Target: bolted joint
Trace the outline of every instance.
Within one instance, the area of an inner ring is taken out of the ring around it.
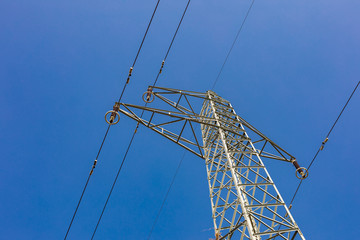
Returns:
[[[220,232],[218,231],[216,231],[215,236],[215,240],[219,240],[221,236]]]

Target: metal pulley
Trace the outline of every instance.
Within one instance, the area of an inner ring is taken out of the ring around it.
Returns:
[[[114,107],[113,105],[113,110],[108,111],[105,115],[105,120],[109,125],[113,125],[118,123],[120,119],[120,116],[118,112],[120,107],[120,103],[119,102],[115,102]],[[110,117],[108,120],[108,116],[110,113]]]
[[[292,159],[292,162],[296,169],[296,170],[295,174],[297,178],[302,180],[307,178],[309,174],[307,169],[303,167],[300,167],[300,166],[296,160],[297,159]]]
[[[155,96],[153,92],[153,90],[151,86],[149,86],[147,90],[142,96],[143,101],[147,103],[150,103],[154,101],[155,97]]]

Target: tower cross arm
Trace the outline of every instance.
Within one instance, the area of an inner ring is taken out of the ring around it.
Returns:
[[[260,139],[253,141],[253,145],[254,144],[261,147],[257,147],[258,153],[259,151],[260,156],[267,158],[279,160],[289,162],[293,162],[296,158],[291,154],[285,150],[257,129],[245,120],[239,116],[237,115],[238,120],[241,121],[242,125],[249,130],[260,137]],[[275,151],[278,155],[276,155],[273,153],[266,152],[265,149],[266,146],[271,146]]]

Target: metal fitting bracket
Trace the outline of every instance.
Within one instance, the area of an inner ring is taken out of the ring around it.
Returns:
[[[148,87],[147,91],[142,95],[142,98],[144,102],[149,103],[153,102],[155,98],[155,96],[152,90],[152,87]]]
[[[115,102],[114,107],[113,105],[113,110],[108,111],[105,115],[105,120],[109,125],[113,125],[118,123],[120,119],[120,116],[118,112],[120,108],[120,104],[119,102]],[[111,112],[110,118],[108,121],[108,116]]]
[[[296,170],[295,174],[298,179],[303,180],[307,178],[309,174],[307,169],[303,167],[301,167],[297,169]]]

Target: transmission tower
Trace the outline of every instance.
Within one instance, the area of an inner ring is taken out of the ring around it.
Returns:
[[[115,103],[118,107],[105,115],[106,121],[111,124],[118,122],[115,118],[120,118],[119,112],[158,133],[205,160],[209,188],[213,222],[215,231],[215,239],[246,239],[255,240],[286,239],[290,240],[299,239],[305,239],[269,174],[261,158],[267,158],[291,163],[295,166],[297,178],[303,179],[307,177],[307,170],[299,166],[295,158],[239,116],[235,112],[230,102],[222,98],[212,91],[204,93],[174,89],[150,86],[142,97],[146,103],[145,107],[123,103]],[[200,125],[201,130],[202,144],[197,135],[195,125]],[[155,99],[160,108],[151,108],[147,106]],[[200,100],[201,111],[195,111],[196,105]]]

